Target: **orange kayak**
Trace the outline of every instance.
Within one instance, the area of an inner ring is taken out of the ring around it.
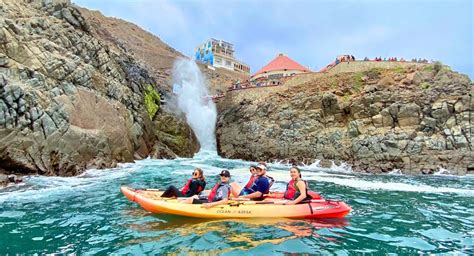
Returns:
[[[129,200],[137,203],[144,209],[153,213],[160,213],[199,218],[343,218],[351,211],[351,207],[340,201],[318,200],[312,200],[312,202],[293,205],[285,205],[275,204],[274,201],[237,201],[229,200],[228,204],[216,206],[207,209],[198,204],[187,204],[180,202],[176,199],[165,198],[161,198],[161,192],[156,190],[137,190],[127,187],[121,187],[121,191]]]

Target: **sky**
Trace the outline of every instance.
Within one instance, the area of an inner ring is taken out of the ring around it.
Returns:
[[[120,18],[134,23],[157,36],[169,45],[188,56],[193,56],[196,47],[210,38],[221,39],[234,44],[236,58],[250,65],[252,74],[282,52],[298,62],[316,71],[333,61],[337,55],[351,54],[359,59],[376,57],[423,58],[430,60],[438,60],[450,66],[455,70],[474,78],[473,27],[474,1],[470,0],[344,0],[261,0],[257,1],[243,0],[210,1],[212,0],[72,0],[76,5],[100,11],[105,15]]]

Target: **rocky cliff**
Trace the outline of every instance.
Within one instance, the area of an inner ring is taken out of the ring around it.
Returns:
[[[341,72],[298,75],[286,82],[282,87],[260,88],[229,93],[219,106],[220,112],[217,127],[218,146],[220,154],[226,157],[255,160],[290,159],[301,162],[309,162],[322,158],[322,165],[328,165],[329,160],[349,162],[357,170],[377,173],[398,169],[411,174],[432,173],[443,167],[456,174],[474,173],[474,113],[473,84],[467,76],[459,74],[440,64],[418,65],[403,63],[384,69],[373,66],[369,68],[351,67],[358,72]],[[366,65],[354,63],[350,65]]]
[[[78,9],[66,1],[23,1],[1,0],[0,14],[0,168],[7,172],[34,173],[49,175],[75,175],[87,168],[113,167],[117,162],[125,162],[151,155],[155,157],[190,156],[199,148],[190,129],[179,119],[164,111],[160,101],[161,95],[156,91],[165,84],[157,84],[155,79],[122,47],[98,36],[97,27],[91,25]]]

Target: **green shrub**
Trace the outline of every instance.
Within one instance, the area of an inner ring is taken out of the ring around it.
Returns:
[[[437,61],[433,64],[433,68],[436,73],[437,73],[443,68],[443,64],[439,61]]]
[[[400,66],[395,68],[394,67],[394,72],[398,73],[399,74],[404,74],[406,73],[406,69]]]
[[[375,79],[379,79],[380,75],[382,71],[380,68],[373,68],[367,71],[365,71],[365,75],[370,79],[372,80]]]
[[[145,88],[144,99],[145,107],[150,119],[153,119],[159,109],[160,105],[160,94],[154,89],[153,85],[149,85]]]
[[[433,70],[433,65],[426,65],[423,69],[423,71],[432,72]]]
[[[422,82],[420,85],[420,88],[425,90],[429,88],[430,86],[430,84],[426,82]]]
[[[364,82],[362,78],[363,77],[363,73],[358,72],[360,73],[355,73],[353,77],[352,89],[356,92],[359,93],[361,90],[363,86]]]

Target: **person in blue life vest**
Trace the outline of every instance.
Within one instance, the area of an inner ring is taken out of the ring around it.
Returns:
[[[225,204],[227,203],[231,192],[230,179],[231,176],[229,170],[222,170],[219,175],[220,179],[211,190],[208,196],[199,196],[195,195],[187,199],[182,200],[181,202],[191,204],[202,204],[202,208],[210,208],[214,206]]]
[[[205,176],[204,178],[203,170],[200,168],[196,168],[193,172],[191,177],[181,189],[179,189],[172,185],[167,188],[160,197],[170,198],[177,197],[190,197],[198,194],[204,190],[206,185]]]
[[[309,201],[312,199],[308,192],[308,186],[307,182],[302,179],[301,172],[299,168],[295,166],[290,168],[290,175],[291,179],[287,185],[286,190],[284,194],[284,200],[279,202],[275,202],[275,203],[288,205],[292,205],[300,203],[304,203]]]
[[[260,163],[256,168],[257,172],[257,177],[253,183],[249,188],[240,189],[240,192],[238,198],[245,199],[257,200],[261,200],[263,199],[265,194],[268,194],[271,186],[274,182],[273,178],[266,175],[267,168],[265,164],[264,163]]]

